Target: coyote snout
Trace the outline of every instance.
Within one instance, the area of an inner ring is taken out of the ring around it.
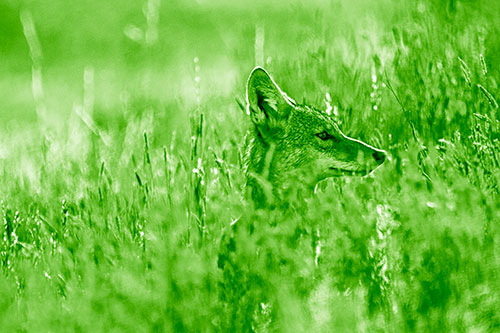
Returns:
[[[265,70],[257,66],[250,74],[247,85],[247,112],[250,116],[254,126],[253,136],[249,144],[246,164],[247,186],[251,187],[253,200],[262,200],[254,197],[262,196],[262,186],[270,183],[273,193],[291,183],[313,186],[319,181],[325,178],[346,175],[365,175],[371,172],[383,163],[386,158],[386,153],[363,142],[346,136],[328,114],[306,105],[299,105],[284,93]]]

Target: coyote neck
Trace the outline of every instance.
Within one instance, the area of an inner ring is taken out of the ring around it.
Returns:
[[[247,147],[245,164],[246,168],[246,190],[257,208],[265,207],[270,201],[274,201],[276,180],[276,176],[274,172],[274,165],[275,145],[266,143],[258,131],[256,132],[248,143]]]
[[[248,143],[246,157],[246,189],[247,193],[253,201],[256,208],[275,208],[286,209],[293,198],[297,199],[301,197],[302,187],[293,180],[280,162],[284,157],[276,144],[266,142],[260,134],[258,131]]]

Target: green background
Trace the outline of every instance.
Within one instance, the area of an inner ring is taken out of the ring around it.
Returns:
[[[0,6],[0,326],[5,331],[389,331],[496,331],[500,329],[499,187],[500,131],[498,102],[500,73],[500,6],[496,0],[404,1],[167,1],[25,1],[3,0]],[[320,183],[315,194],[306,200],[306,209],[298,212],[255,211],[243,194],[244,177],[242,167],[245,137],[251,122],[237,104],[244,101],[246,80],[254,65],[263,65],[290,96],[322,109],[332,106],[345,133],[388,151],[392,158],[371,177],[331,179]]]

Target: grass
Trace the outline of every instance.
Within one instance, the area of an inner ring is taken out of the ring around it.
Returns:
[[[500,73],[498,5],[493,1],[426,1],[402,3],[394,1],[344,3],[324,1],[280,3],[256,2],[252,7],[226,2],[163,2],[151,0],[134,4],[88,0],[75,5],[60,1],[22,2],[7,1],[0,6],[0,23],[7,34],[0,34],[2,111],[0,115],[0,326],[7,331],[497,331],[500,326],[499,239],[500,197],[498,86]],[[256,62],[266,67],[289,96],[324,109],[329,104],[346,134],[387,150],[393,158],[369,178],[340,178],[322,182],[301,212],[255,211],[243,194],[244,137],[251,124],[234,99],[244,100],[245,79]]]

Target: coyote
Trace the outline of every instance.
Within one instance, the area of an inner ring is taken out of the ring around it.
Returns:
[[[276,199],[283,200],[292,195],[296,195],[304,189],[312,189],[320,180],[330,177],[346,175],[366,175],[382,164],[386,158],[386,152],[344,135],[338,126],[328,114],[306,105],[300,105],[284,93],[267,72],[262,67],[256,67],[251,72],[247,82],[247,111],[254,125],[247,146],[245,172],[247,180],[246,187],[256,206],[261,207],[276,204]]]

